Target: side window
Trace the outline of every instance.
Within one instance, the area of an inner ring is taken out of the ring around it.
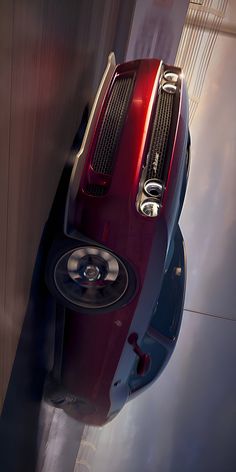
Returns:
[[[165,274],[160,295],[151,320],[151,326],[164,336],[170,339],[174,339],[177,335],[182,315],[182,309],[185,286],[185,267],[183,243],[182,235],[180,230],[178,227],[174,241],[174,250],[171,250],[171,259],[169,260],[168,269]]]
[[[143,376],[137,375],[137,366],[138,358],[134,366],[129,378],[129,384],[132,394],[138,390],[151,382],[156,378],[162,367],[168,354],[167,349],[152,337],[146,334],[143,339],[141,346],[142,351],[149,354],[151,358],[151,363],[150,368],[146,375]]]
[[[179,313],[177,297],[178,297],[178,293],[176,293],[176,288],[169,278],[170,278],[170,273],[169,276],[165,276],[162,290],[159,298],[158,303],[155,308],[153,314],[151,321],[151,327],[155,329],[165,336],[171,339],[175,338],[178,326],[178,313]],[[170,287],[172,288],[170,291]]]

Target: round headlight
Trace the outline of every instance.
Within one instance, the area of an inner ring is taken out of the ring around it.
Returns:
[[[144,189],[147,195],[153,197],[160,197],[162,194],[163,190],[163,186],[158,180],[150,179],[151,180],[147,180],[144,184]]]
[[[169,81],[173,83],[177,83],[179,77],[178,74],[175,73],[171,71],[166,71],[165,70],[164,75],[165,80]]]
[[[141,204],[140,207],[141,214],[142,213],[146,216],[151,217],[155,217],[158,215],[160,208],[160,206],[158,202],[154,200],[149,199],[145,199]]]
[[[168,82],[166,82],[166,83],[162,85],[162,88],[166,93],[173,94],[176,92],[177,88],[177,87],[174,83]]]

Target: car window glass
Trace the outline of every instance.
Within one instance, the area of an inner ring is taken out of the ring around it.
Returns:
[[[151,326],[161,333],[163,335],[171,339],[175,338],[178,330],[180,319],[182,315],[182,302],[184,294],[185,280],[184,253],[181,231],[178,228],[174,241],[173,249],[171,249],[171,259],[169,262],[168,270],[164,276],[161,292],[159,296],[158,301],[154,309],[151,321]]]

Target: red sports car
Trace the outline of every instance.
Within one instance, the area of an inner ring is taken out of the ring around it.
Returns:
[[[186,189],[189,167],[190,141],[188,127],[188,101],[184,79],[180,69],[156,59],[136,60],[115,66],[114,54],[111,54],[94,103],[80,150],[76,157],[71,175],[66,204],[63,235],[55,240],[48,257],[46,280],[50,291],[55,298],[59,308],[61,322],[60,333],[56,337],[57,346],[54,365],[46,389],[46,396],[51,402],[79,420],[91,425],[102,425],[109,421],[119,412],[126,402],[157,378],[170,357],[176,343],[182,316],[185,287],[185,260],[183,240],[178,223]]]

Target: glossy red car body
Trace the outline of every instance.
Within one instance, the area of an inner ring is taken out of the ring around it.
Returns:
[[[102,92],[89,124],[89,131],[85,137],[83,148],[74,165],[68,195],[65,219],[65,233],[72,247],[88,244],[106,248],[127,263],[135,279],[132,295],[129,300],[96,310],[81,309],[65,302],[65,320],[63,340],[63,349],[60,381],[64,388],[76,398],[82,400],[76,405],[76,401],[65,403],[64,407],[66,411],[85,423],[101,425],[110,420],[122,407],[130,397],[129,376],[137,360],[144,363],[142,375],[147,367],[140,344],[149,326],[154,307],[161,291],[170,246],[179,218],[184,179],[186,175],[186,152],[188,145],[188,102],[184,80],[179,70],[167,67],[160,60],[148,59],[124,63],[113,69],[102,88]],[[138,209],[138,198],[142,173],[147,161],[147,157],[164,70],[173,70],[178,73],[178,94],[170,128],[169,160],[161,206],[158,216],[150,217],[143,215]],[[94,171],[93,158],[104,121],[104,117],[115,82],[122,77],[132,78],[132,89],[115,153],[112,171],[108,174]],[[101,188],[101,195],[95,195],[88,189]],[[145,359],[154,363],[155,359]]]

